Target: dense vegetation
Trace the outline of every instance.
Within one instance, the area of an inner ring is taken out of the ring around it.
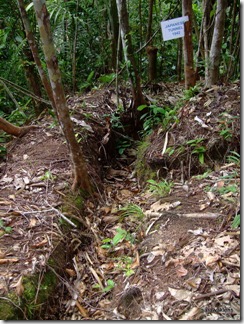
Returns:
[[[55,0],[48,0],[47,5],[50,15],[53,34],[64,85],[66,93],[79,92],[111,82],[117,72],[121,72],[119,76],[121,80],[126,80],[127,76],[121,44],[117,51],[119,28],[116,1],[74,0],[65,1]],[[40,97],[46,98],[27,42],[17,3],[15,0],[1,3],[0,15],[0,116],[5,116],[11,121],[20,124],[34,114],[33,101],[28,92],[29,91]],[[166,82],[181,81],[184,77],[182,38],[165,42],[163,42],[160,25],[161,20],[171,19],[182,15],[181,1],[155,0],[156,1],[141,0],[139,1],[128,1],[127,6],[129,16],[130,32],[132,40],[136,65],[143,83],[148,82],[148,67],[147,44],[157,48],[157,74],[155,82]],[[240,77],[239,51],[240,47],[240,30],[239,1],[227,1],[224,34],[221,46],[220,81],[229,81]],[[206,62],[204,58],[203,29],[202,22],[206,16],[208,41],[210,45],[214,29],[217,1],[211,0],[200,1],[194,0],[192,4],[193,14],[193,40],[194,62],[198,70],[198,77],[204,77]],[[25,1],[28,16],[37,44],[40,44],[40,38],[31,1]],[[40,48],[39,54],[43,62],[45,60]]]

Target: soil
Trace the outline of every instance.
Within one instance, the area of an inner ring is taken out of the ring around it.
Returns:
[[[128,113],[130,108],[130,91],[125,88],[120,88],[120,98],[124,111],[119,119],[116,110],[117,101],[114,89],[100,89],[81,96],[71,97],[67,99],[78,139],[81,144],[91,178],[97,189],[97,194],[84,200],[80,194],[71,194],[72,173],[67,145],[54,118],[45,113],[34,122],[40,127],[29,131],[24,137],[12,139],[7,146],[7,155],[0,165],[0,216],[2,221],[0,231],[0,298],[4,301],[9,300],[12,291],[23,300],[27,300],[23,278],[37,274],[39,278],[35,302],[41,289],[42,278],[46,272],[54,273],[58,280],[50,293],[47,303],[42,300],[42,305],[34,315],[34,319],[49,320],[141,320],[240,319],[240,228],[232,228],[231,223],[239,211],[240,166],[237,161],[228,159],[232,151],[240,152],[240,88],[238,83],[219,86],[208,90],[204,89],[183,105],[178,114],[178,120],[165,130],[159,127],[148,138],[149,143],[142,160],[138,161],[133,125],[128,123]],[[183,97],[182,84],[159,84],[156,93],[152,93],[153,89],[143,89],[148,100],[157,100],[157,106],[174,105]],[[150,192],[146,180],[141,181],[135,171],[141,162],[154,171],[158,178],[157,183],[173,184],[167,195],[160,187]],[[187,141],[199,139],[204,148],[204,163],[194,151],[198,146],[185,145]],[[6,319],[31,318],[23,303],[19,303],[17,308],[22,310],[18,315],[12,313]],[[112,245],[117,234],[121,238]],[[119,121],[127,122],[124,129]],[[177,148],[185,146],[181,153]]]

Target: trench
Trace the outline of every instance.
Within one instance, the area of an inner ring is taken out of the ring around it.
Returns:
[[[67,226],[63,233],[66,238],[61,242],[59,242],[50,258],[51,262],[51,267],[47,266],[47,276],[51,276],[55,275],[56,279],[54,285],[50,290],[50,295],[40,308],[34,314],[34,320],[65,320],[66,316],[67,310],[62,303],[62,300],[72,299],[71,296],[73,295],[72,288],[73,283],[69,284],[69,275],[67,275],[67,269],[72,269],[74,265],[74,260],[78,254],[86,253],[92,247],[94,240],[93,232],[87,232],[87,228],[80,223],[79,228],[75,231],[75,235],[70,241],[67,237],[72,227]],[[93,198],[89,199],[81,206],[76,206],[84,210],[84,217],[86,214],[87,205],[92,201],[92,204],[103,204],[103,192],[106,191],[106,186],[116,187],[117,180],[121,184],[129,179],[123,174],[133,171],[133,164],[136,160],[136,155],[138,135],[138,131],[140,127],[136,129],[134,126],[134,121],[126,116],[121,119],[125,126],[120,125],[119,129],[111,129],[111,133],[108,142],[99,149],[99,154],[92,159],[97,161],[96,170],[93,174],[96,174],[96,178],[98,191]],[[64,199],[63,204],[65,205],[68,201]],[[103,226],[101,226],[100,231],[103,232]],[[91,142],[95,145],[92,138]],[[72,222],[75,219],[71,218]],[[95,154],[93,147],[93,154]]]

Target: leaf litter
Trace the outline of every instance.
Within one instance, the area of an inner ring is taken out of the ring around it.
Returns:
[[[20,296],[23,292],[22,275],[45,271],[48,267],[48,261],[54,249],[56,240],[65,239],[72,250],[70,259],[62,263],[66,275],[57,274],[62,287],[52,299],[60,306],[47,308],[41,319],[82,320],[90,319],[107,320],[137,319],[142,320],[192,320],[240,319],[240,231],[231,227],[231,221],[238,212],[239,207],[239,186],[240,182],[239,167],[236,163],[225,163],[206,173],[202,178],[192,176],[182,183],[181,168],[176,169],[174,183],[169,196],[157,198],[140,186],[134,174],[133,157],[130,164],[130,155],[124,152],[124,159],[106,163],[102,166],[97,162],[107,158],[104,137],[109,140],[111,130],[100,116],[109,109],[114,112],[113,91],[105,90],[104,92],[90,93],[85,97],[69,98],[68,101],[73,114],[76,127],[85,127],[89,137],[95,144],[84,150],[91,158],[91,165],[97,165],[89,170],[103,191],[96,200],[88,198],[81,216],[78,210],[74,217],[81,217],[82,231],[74,227],[71,231],[71,238],[65,236],[60,227],[60,218],[64,219],[72,215],[65,215],[61,210],[64,187],[72,180],[67,150],[57,127],[49,128],[51,121],[45,120],[45,133],[37,129],[23,138],[14,140],[11,147],[7,167],[0,181],[1,192],[0,207],[0,215],[5,227],[12,226],[13,232],[8,234],[4,232],[0,239],[1,262],[0,290],[2,295],[10,289],[15,289]],[[193,99],[181,112],[182,116],[189,111],[192,119],[204,130],[210,128],[215,121],[216,115],[208,114],[202,107],[212,107],[213,102],[218,95],[214,92],[205,92],[207,98],[199,96]],[[129,205],[133,207],[130,211],[134,216],[127,215],[121,216],[121,209]],[[142,219],[135,217],[133,206],[139,206],[144,215]],[[75,121],[84,121],[84,116],[90,112],[92,117],[81,124]],[[99,141],[92,131],[99,129]],[[165,157],[166,148],[161,144],[161,151]],[[102,174],[104,174],[103,183],[99,183]],[[128,102],[126,93],[123,102]],[[199,114],[201,107],[205,114]],[[224,104],[229,108],[227,99]],[[199,113],[192,114],[197,108]],[[108,246],[102,249],[103,244]]]

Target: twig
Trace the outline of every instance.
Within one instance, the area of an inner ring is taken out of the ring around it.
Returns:
[[[204,294],[194,297],[194,300],[198,300],[214,296],[222,294],[226,292],[227,292],[231,291],[232,293],[232,290],[226,289],[221,289],[217,291]]]

